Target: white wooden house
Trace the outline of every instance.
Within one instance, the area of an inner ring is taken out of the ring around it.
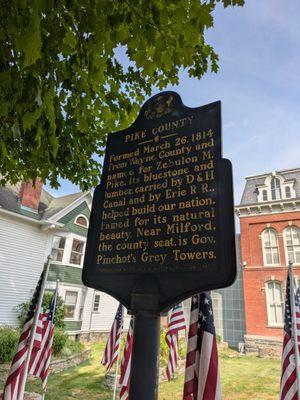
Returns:
[[[8,185],[0,188],[0,325],[10,325],[14,326],[18,325],[16,307],[21,303],[29,300],[35,287],[47,257],[50,253],[52,257],[47,285],[48,290],[54,289],[57,279],[60,280],[60,294],[65,302],[67,311],[66,318],[66,326],[70,335],[82,335],[91,334],[96,335],[101,332],[109,331],[118,305],[117,301],[107,294],[85,287],[81,281],[82,266],[92,198],[91,192],[87,191],[59,197],[53,197],[42,187],[42,183],[37,181],[35,187],[30,184],[21,183],[15,186]]]

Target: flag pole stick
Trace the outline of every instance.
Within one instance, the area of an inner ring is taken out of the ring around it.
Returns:
[[[124,323],[124,308],[122,305],[122,323],[120,335],[120,342],[118,352],[116,367],[115,376],[114,384],[113,399],[114,400],[116,399],[117,384],[118,372],[119,363],[120,355],[121,340],[122,338]]]
[[[292,318],[292,335],[294,343],[295,361],[296,368],[297,384],[297,388],[298,400],[300,400],[300,380],[299,359],[299,352],[297,336],[297,328],[295,304],[294,282],[293,277],[293,264],[290,260],[289,262],[289,266],[290,288],[291,286],[290,295],[291,310]]]
[[[117,358],[115,374],[114,384],[113,399],[114,400],[116,399],[117,384],[118,376],[119,361],[120,357],[120,348],[119,346],[119,350]],[[120,341],[122,337],[122,332],[121,330]]]
[[[55,317],[56,310],[56,306],[58,293],[59,284],[60,280],[58,279],[57,278],[56,285],[55,294],[53,308],[54,311],[53,312],[52,321],[54,321]],[[49,373],[46,377],[45,381],[43,383],[42,389],[42,393],[41,400],[45,400],[46,393],[47,389],[47,384]]]
[[[38,322],[40,310],[42,303],[44,292],[48,274],[50,264],[51,260],[50,254],[47,258],[47,261],[44,266],[44,271],[43,278],[36,308],[31,329],[28,346],[27,353],[23,373],[21,379],[22,379],[21,383],[20,392],[17,400],[23,400],[27,378],[28,378],[28,372],[31,355],[32,350],[34,342],[36,330]]]

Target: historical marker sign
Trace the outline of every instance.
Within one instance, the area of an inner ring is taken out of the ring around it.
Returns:
[[[234,281],[236,271],[231,163],[221,157],[221,128],[220,101],[197,108],[184,107],[178,93],[164,92],[146,101],[134,125],[123,131],[109,134],[101,183],[95,190],[86,250],[83,274],[83,280],[86,285],[108,292],[130,308],[130,298],[136,279],[156,279],[160,289],[159,309],[166,309],[179,300],[199,291],[228,286]]]

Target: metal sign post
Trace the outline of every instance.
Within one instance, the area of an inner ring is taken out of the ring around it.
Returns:
[[[158,310],[159,306],[159,288],[156,280],[150,277],[144,280],[138,280],[132,295],[131,311],[134,315],[134,331],[133,348],[131,364],[131,375],[129,396],[129,400],[157,400],[158,374],[159,355],[160,333],[160,314]]]

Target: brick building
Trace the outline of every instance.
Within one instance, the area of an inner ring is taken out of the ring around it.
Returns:
[[[245,343],[247,351],[254,351],[262,353],[266,351],[277,353],[281,351],[281,345],[283,334],[284,310],[285,291],[288,261],[291,260],[294,264],[294,273],[297,285],[300,277],[300,168],[246,177],[246,184],[240,205],[236,207],[236,213],[240,219],[242,262],[244,267],[243,275],[246,327]]]

